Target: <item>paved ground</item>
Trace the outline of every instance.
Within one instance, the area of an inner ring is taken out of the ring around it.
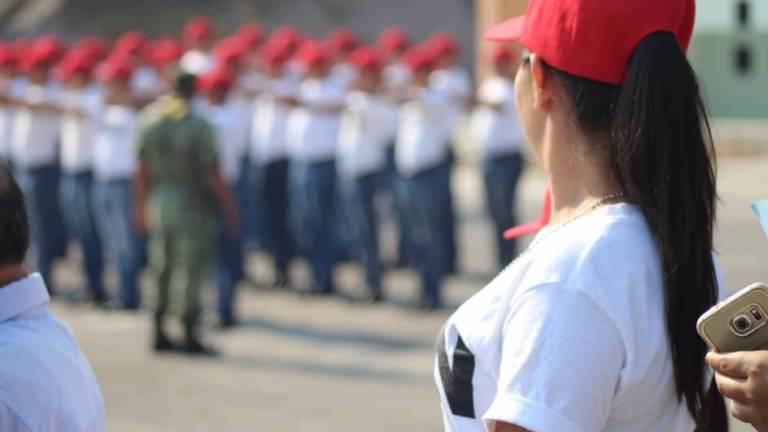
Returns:
[[[219,360],[202,360],[171,356],[152,356],[147,349],[149,330],[146,314],[110,313],[57,301],[55,310],[70,323],[101,381],[108,408],[110,430],[118,432],[165,431],[365,431],[437,431],[442,428],[431,376],[433,340],[448,312],[422,315],[405,308],[416,296],[416,281],[408,271],[387,273],[385,288],[391,302],[382,306],[355,306],[339,299],[302,299],[289,293],[244,289],[241,306],[244,328],[229,333],[208,335],[226,354]],[[768,196],[768,158],[722,159],[720,169],[722,206],[717,244],[729,286],[737,289],[755,280],[768,280],[768,243],[747,206],[748,202]],[[476,174],[467,167],[458,174],[456,185],[460,209],[463,276],[449,280],[446,289],[449,302],[455,306],[482,286],[493,274],[490,231],[482,211],[482,193]],[[531,171],[524,178],[521,196],[523,214],[534,216],[543,184],[540,174]],[[57,276],[74,288],[81,282],[72,262],[58,267]],[[338,272],[341,286],[355,287],[359,274],[349,265]],[[258,276],[263,259],[252,256],[249,262],[251,272]],[[391,227],[385,227],[385,250],[391,250]]]

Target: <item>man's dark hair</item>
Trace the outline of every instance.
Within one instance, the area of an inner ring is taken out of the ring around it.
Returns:
[[[24,261],[29,245],[29,227],[27,213],[23,195],[9,168],[4,164],[0,163],[0,265],[11,264],[19,264]]]
[[[175,91],[176,95],[182,98],[187,99],[191,99],[195,95],[196,91],[197,83],[197,79],[196,75],[185,72],[181,72],[177,74],[175,81]]]

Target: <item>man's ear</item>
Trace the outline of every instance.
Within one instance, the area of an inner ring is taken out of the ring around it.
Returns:
[[[552,98],[552,78],[550,70],[545,65],[540,57],[532,53],[529,65],[532,78],[532,83],[534,86],[534,108],[541,110],[547,110],[551,104]]]

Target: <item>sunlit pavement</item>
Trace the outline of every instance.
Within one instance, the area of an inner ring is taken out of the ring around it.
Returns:
[[[390,301],[380,306],[355,305],[341,299],[300,297],[289,292],[261,291],[243,285],[239,308],[243,326],[227,333],[209,331],[206,337],[224,353],[216,360],[198,359],[172,355],[154,356],[148,349],[150,327],[147,313],[106,312],[57,300],[54,309],[70,324],[99,377],[106,400],[111,431],[312,431],[441,431],[441,420],[431,374],[434,339],[448,312],[421,314],[408,309],[417,294],[416,280],[410,272],[401,270],[386,274],[385,290]],[[756,280],[768,281],[768,244],[747,204],[768,195],[768,157],[756,158],[724,159],[720,160],[720,192],[722,200],[717,247],[729,288],[736,289]],[[461,220],[460,234],[462,275],[449,280],[445,290],[448,304],[454,307],[486,283],[494,272],[490,227],[484,216],[481,185],[474,168],[459,168],[454,183]],[[532,171],[525,176],[520,192],[522,214],[532,218],[538,211],[538,201],[544,186],[540,173]],[[63,290],[77,288],[81,280],[73,261],[60,264],[56,272]],[[360,279],[355,267],[347,265],[338,270],[337,281],[347,295],[354,296]],[[249,271],[256,279],[263,277],[263,258],[252,256],[249,261]],[[391,257],[393,229],[388,225],[384,227],[383,249]],[[302,267],[295,266],[297,284],[302,284]]]

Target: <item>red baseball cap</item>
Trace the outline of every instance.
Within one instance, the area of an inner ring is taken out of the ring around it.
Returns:
[[[247,49],[257,48],[264,40],[264,33],[263,29],[259,24],[253,23],[248,23],[241,26],[237,31],[236,36]]]
[[[97,79],[102,82],[107,82],[115,80],[120,80],[126,82],[130,81],[136,68],[129,58],[123,55],[113,55],[108,58],[97,68],[96,75]]]
[[[93,36],[89,36],[81,39],[77,42],[73,48],[73,50],[81,50],[89,53],[97,59],[104,59],[108,55],[111,48],[111,45],[109,41],[103,38]]]
[[[113,48],[113,52],[123,55],[140,55],[147,41],[146,36],[142,33],[138,31],[132,31],[122,34],[115,42]]]
[[[159,39],[149,44],[149,51],[147,56],[152,63],[159,68],[163,68],[176,62],[180,59],[184,52],[183,44],[178,39],[168,37],[166,38]]]
[[[433,51],[427,47],[423,46],[418,46],[411,49],[405,53],[404,58],[405,64],[413,71],[420,71],[431,72],[434,67],[435,67],[436,59]]]
[[[192,42],[197,43],[201,42],[212,37],[215,30],[210,18],[203,16],[199,16],[193,18],[186,22],[183,29],[183,33],[186,39]]]
[[[497,41],[517,41],[554,67],[574,75],[617,85],[623,81],[631,55],[638,43],[651,33],[662,31],[673,33],[684,51],[688,48],[692,33],[695,15],[695,0],[531,0],[525,15],[510,19],[490,29],[485,35],[485,39]]]
[[[0,43],[0,67],[15,67],[17,64],[19,59],[18,52],[15,47],[11,44],[5,43]]]
[[[434,54],[439,57],[451,55],[456,55],[458,51],[458,44],[454,36],[445,32],[438,32],[429,37],[429,39],[425,42],[429,49],[433,50]]]
[[[246,47],[239,38],[232,37],[230,38],[219,41],[214,48],[213,53],[215,59],[222,64],[235,64],[241,62],[246,53]]]
[[[326,66],[329,59],[329,57],[326,47],[319,41],[310,39],[310,40],[303,41],[296,54],[297,59],[307,67]]]
[[[326,42],[333,55],[342,55],[350,52],[358,46],[359,40],[356,34],[350,29],[346,27],[340,27],[333,31],[327,38]]]
[[[505,46],[500,46],[495,49],[490,57],[491,62],[496,65],[509,63],[512,61],[514,52],[511,47]]]

